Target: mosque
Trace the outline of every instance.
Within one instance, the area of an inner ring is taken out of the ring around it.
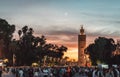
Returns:
[[[86,45],[86,36],[85,31],[83,27],[84,26],[81,26],[80,33],[78,36],[78,65],[81,66],[90,66],[90,64],[89,55],[85,54],[84,49],[85,51]]]

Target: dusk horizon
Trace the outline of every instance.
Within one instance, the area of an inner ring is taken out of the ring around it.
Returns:
[[[72,38],[73,36],[74,38],[73,37],[74,41],[68,39],[69,36],[71,36],[68,31],[68,35],[65,34],[65,35],[62,34],[62,31],[58,32],[58,34],[60,34],[60,36],[59,36],[58,37],[56,32],[54,36],[53,35],[48,33],[49,34],[45,33],[47,34],[39,33],[37,34],[35,30],[33,34],[33,35],[37,37],[38,36],[39,38],[42,34],[43,35],[46,37],[47,44],[51,43],[54,44],[59,45],[57,46],[63,45],[67,47],[68,48],[67,52],[63,53],[65,54],[64,57],[67,57],[65,56],[69,57],[69,60],[75,59],[77,62],[78,58],[78,36],[80,33],[80,29],[78,30],[79,31],[74,32],[74,37],[72,34]],[[105,37],[109,39],[110,38],[114,39],[115,43],[117,43],[117,40],[120,40],[119,37],[111,35],[97,35],[93,36],[92,33],[90,36],[89,34],[91,33],[87,33],[86,29],[84,28],[86,28],[85,25],[82,24],[81,26],[80,24],[80,27],[81,28],[82,25],[84,29],[85,29],[86,39],[86,44],[87,42],[86,47],[90,44],[94,43],[95,39],[99,38],[100,37]],[[14,39],[18,40],[19,38],[19,36],[17,32],[19,31],[17,30],[16,29],[13,35],[13,39]],[[63,36],[65,36],[63,38],[62,39],[61,34]],[[34,27],[30,27],[33,28],[34,31]],[[25,25],[28,26],[29,28],[29,25]],[[10,24],[9,21],[8,23]],[[67,39],[69,40],[66,40]]]
[[[106,0],[100,0],[102,1],[94,0],[84,0],[76,1],[78,0],[73,1],[63,0],[57,1],[59,0],[38,0],[40,1],[34,0],[23,0],[19,1],[17,0],[9,1],[3,0],[5,1],[0,1],[0,18],[5,19],[10,24],[14,24],[16,27],[16,31],[14,34],[14,38],[18,38],[18,36],[17,31],[21,29],[22,27],[26,25],[29,27],[33,28],[34,32],[34,35],[37,36],[45,35],[46,39],[47,39],[47,43],[51,43],[59,45],[66,45],[64,46],[68,47],[68,51],[64,55],[77,60],[78,52],[78,36],[80,32],[81,24],[84,27],[87,38],[87,44],[86,48],[90,43],[93,43],[96,38],[100,37],[104,37],[113,38],[116,42],[120,37],[120,29],[119,31],[120,25],[120,14],[119,16],[120,11],[119,0],[110,0],[112,1]]]

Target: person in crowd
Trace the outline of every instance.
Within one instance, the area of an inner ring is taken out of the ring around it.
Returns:
[[[25,77],[23,75],[24,73],[22,68],[20,68],[19,71],[19,77]]]
[[[48,77],[48,70],[49,69],[45,68],[43,70],[44,77]]]
[[[2,66],[0,66],[0,77],[1,77],[2,73]]]
[[[28,71],[29,77],[33,77],[33,69],[30,67]]]
[[[98,69],[97,68],[93,68],[92,77],[98,77],[97,74]]]
[[[32,77],[39,77],[39,69],[35,69],[34,74],[34,76]]]

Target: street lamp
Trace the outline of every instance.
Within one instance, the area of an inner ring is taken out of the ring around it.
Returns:
[[[8,62],[8,59],[4,59],[3,62],[6,63]]]
[[[3,60],[3,62],[7,67],[8,62],[9,62],[7,58]]]

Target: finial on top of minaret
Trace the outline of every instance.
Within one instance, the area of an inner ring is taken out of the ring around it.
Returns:
[[[80,35],[84,35],[84,30],[83,25],[81,25],[80,34]]]

